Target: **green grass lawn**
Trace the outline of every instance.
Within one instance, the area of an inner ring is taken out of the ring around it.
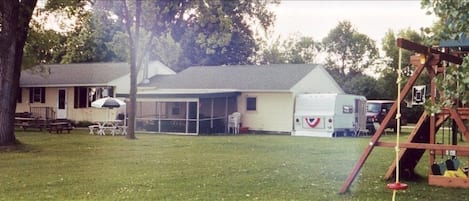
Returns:
[[[55,135],[44,132],[17,132],[17,138],[25,144],[21,149],[0,151],[0,200],[240,200],[371,200],[391,200],[392,192],[384,188],[388,182],[383,180],[383,176],[394,158],[393,149],[376,147],[348,193],[344,195],[337,194],[345,179],[369,141],[368,137],[352,138],[321,138],[260,135],[216,136],[182,136],[147,134],[137,134],[138,140],[127,140],[123,137],[111,136],[89,136],[85,130],[75,130],[70,134]],[[463,200],[469,198],[469,190],[465,189],[441,188],[427,185],[425,178],[418,182],[406,182],[411,186],[407,190],[398,193],[397,200]],[[417,168],[422,175],[427,175],[427,156]],[[395,135],[387,135],[382,139],[391,141]]]

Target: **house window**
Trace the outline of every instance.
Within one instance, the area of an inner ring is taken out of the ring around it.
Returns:
[[[30,88],[30,103],[34,103],[38,102],[41,103],[45,103],[45,87],[34,87]]]
[[[75,87],[74,90],[74,107],[77,108],[84,108],[91,107],[91,102],[92,102],[98,99],[109,96],[109,97],[113,97],[113,87]]]
[[[86,108],[87,106],[87,97],[88,93],[87,92],[88,88],[86,87],[75,87],[74,90],[74,108]]]
[[[249,111],[256,111],[257,107],[256,109],[257,102],[257,98],[253,97],[247,97],[246,100],[246,110]]]

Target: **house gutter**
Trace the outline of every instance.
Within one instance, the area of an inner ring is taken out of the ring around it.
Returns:
[[[38,84],[34,84],[20,85],[20,87],[25,87],[23,88],[32,87],[77,87],[75,86],[84,87],[102,87],[113,86],[106,83],[100,83],[92,84],[86,83],[88,84]]]

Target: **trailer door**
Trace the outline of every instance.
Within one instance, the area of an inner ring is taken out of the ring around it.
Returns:
[[[356,98],[355,101],[355,109],[354,114],[355,118],[354,123],[356,132],[364,132],[366,129],[366,100],[365,100],[361,98]]]

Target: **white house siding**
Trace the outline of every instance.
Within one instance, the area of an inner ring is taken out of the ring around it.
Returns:
[[[242,126],[249,127],[249,130],[273,132],[283,132],[290,133],[292,130],[294,95],[289,92],[246,92],[239,95],[238,104],[238,108],[242,115]],[[246,111],[246,97],[255,97],[257,102],[256,111]]]
[[[341,88],[322,66],[317,66],[308,74],[296,84],[292,87],[291,91],[295,93],[335,93],[342,94],[345,92]]]
[[[150,78],[156,75],[167,75],[176,74],[176,72],[171,69],[160,62],[158,61],[153,61],[148,64],[148,68],[146,69],[143,65],[137,76],[137,83],[141,83],[142,82],[146,79]],[[120,77],[116,79],[109,82],[108,85],[111,86],[118,86],[115,90],[116,95],[117,94],[129,94],[130,92],[130,74],[126,74],[126,75]]]

